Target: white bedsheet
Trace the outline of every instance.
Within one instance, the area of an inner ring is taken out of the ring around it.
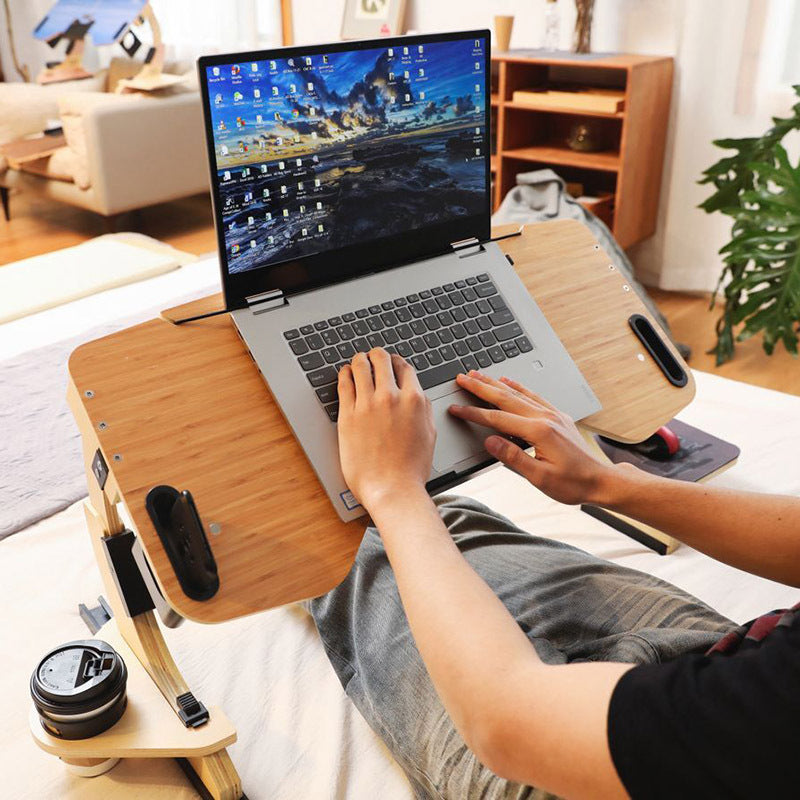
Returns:
[[[346,698],[327,660],[309,617],[295,606],[215,626],[189,624],[165,633],[173,653],[195,694],[205,702],[222,706],[238,728],[239,741],[229,748],[249,798],[357,798],[381,796],[382,800],[405,800],[412,795],[403,774]],[[3,775],[3,797],[148,798],[179,800],[196,796],[173,761],[123,762],[107,775],[93,779],[72,778],[56,759],[36,749],[27,730],[27,681],[38,658],[49,648],[67,640],[89,635],[77,613],[77,602],[92,604],[101,590],[79,504],[0,543],[0,631],[6,663],[0,675],[0,706],[5,713],[0,732],[0,769]],[[459,491],[492,506],[525,529],[565,541],[615,561],[673,581],[739,622],[769,609],[797,603],[800,591],[726,567],[682,545],[673,555],[661,557],[572,507],[559,506],[506,469],[496,468],[463,485]],[[679,417],[738,444],[743,451],[738,464],[715,482],[734,488],[800,495],[800,471],[794,468],[800,444],[800,399],[697,372],[697,398]],[[111,309],[96,296],[37,316],[59,314],[60,335],[33,323],[31,318],[0,327],[0,357],[13,354],[17,335],[25,334],[32,348],[73,334],[102,320],[95,315],[119,316],[164,298],[168,280],[178,295],[214,278],[207,260],[143,283],[103,294],[119,293]],[[2,329],[17,326],[14,336]]]

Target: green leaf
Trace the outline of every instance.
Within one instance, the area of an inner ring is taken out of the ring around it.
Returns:
[[[711,194],[698,206],[708,213],[718,212],[732,219],[731,238],[719,251],[722,267],[716,291],[708,307],[713,310],[720,302],[722,311],[716,322],[717,343],[712,349],[718,366],[733,357],[735,344],[760,333],[764,350],[770,355],[779,341],[794,356],[798,351],[798,323],[800,319],[800,164],[793,165],[781,142],[787,134],[800,129],[800,104],[799,100],[793,105],[790,116],[772,118],[773,126],[760,137],[717,139],[713,144],[730,152],[706,169],[698,182],[712,188]],[[800,99],[799,84],[792,88]]]

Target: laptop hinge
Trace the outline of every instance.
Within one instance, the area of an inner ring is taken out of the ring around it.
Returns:
[[[251,311],[255,314],[259,314],[264,312],[273,310],[289,303],[283,291],[278,289],[269,291],[246,297],[245,299]]]
[[[450,243],[450,248],[461,258],[467,257],[484,251],[484,247],[477,237],[471,237],[466,239]]]

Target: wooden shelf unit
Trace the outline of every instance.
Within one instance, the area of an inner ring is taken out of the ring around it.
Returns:
[[[494,54],[492,58],[493,203],[495,210],[509,190],[516,184],[516,174],[550,166],[567,181],[583,183],[586,195],[613,195],[608,222],[617,241],[626,248],[652,235],[655,231],[660,191],[673,76],[673,59],[666,57],[631,55],[539,57],[511,52]],[[589,111],[564,107],[552,108],[513,102],[514,91],[567,84],[624,90],[624,108],[617,112]],[[584,120],[606,146],[598,152],[573,151],[567,144],[567,137],[574,126]]]

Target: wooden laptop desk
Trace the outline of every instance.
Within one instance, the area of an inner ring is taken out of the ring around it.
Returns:
[[[128,617],[103,551],[102,539],[125,530],[117,506],[123,504],[168,604],[183,617],[206,623],[219,622],[324,593],[345,579],[362,537],[366,520],[341,523],[227,314],[178,326],[170,321],[223,307],[220,294],[163,312],[161,317],[80,346],[70,357],[68,398],[82,435],[89,489],[86,511],[97,559],[120,632],[175,710],[175,697],[189,690],[167,650],[153,610]],[[583,421],[584,428],[627,441],[640,441],[676,415],[695,396],[693,378],[681,389],[670,384],[630,330],[627,319],[634,313],[644,314],[660,330],[635,292],[584,226],[573,219],[526,226],[522,235],[499,242],[601,402],[603,409]],[[144,506],[148,490],[161,483],[192,492],[218,567],[221,588],[209,601],[194,601],[184,594]],[[102,490],[92,472],[91,462],[99,448],[110,471]],[[494,236],[517,229],[514,225],[493,230]],[[224,770],[233,768],[221,749]],[[674,357],[684,362],[662,333]]]

